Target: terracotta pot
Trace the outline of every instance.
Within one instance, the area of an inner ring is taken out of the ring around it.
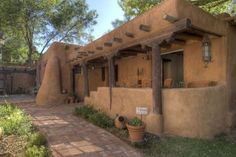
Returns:
[[[115,127],[119,129],[125,129],[126,127],[126,121],[125,117],[121,116],[117,116],[114,121]]]
[[[142,142],[144,137],[145,127],[145,125],[139,126],[134,126],[127,124],[126,125],[129,132],[129,137],[132,143],[133,142]]]

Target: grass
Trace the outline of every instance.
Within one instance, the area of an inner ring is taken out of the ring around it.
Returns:
[[[0,129],[3,134],[3,136],[1,140],[0,141],[0,156],[3,155],[7,156],[7,154],[11,156],[15,156],[36,157],[48,157],[49,153],[47,147],[47,141],[44,135],[38,132],[37,131],[32,125],[30,117],[26,115],[23,111],[11,104],[0,104]]]
[[[158,157],[235,157],[236,155],[236,143],[232,140],[230,140],[225,137],[220,137],[210,140],[194,139],[179,137],[164,137],[160,138],[153,136],[149,135],[143,143],[134,144],[134,146],[142,151],[145,155],[145,157],[156,157],[158,154]]]

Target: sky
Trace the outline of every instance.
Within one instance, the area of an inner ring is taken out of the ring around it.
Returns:
[[[97,20],[96,18],[97,23],[94,27],[93,25],[94,31],[92,34],[95,38],[96,39],[108,32],[108,30],[112,30],[113,28],[111,22],[118,18],[119,19],[123,19],[123,12],[119,5],[118,4],[117,0],[86,0],[88,4],[90,9],[92,9],[97,10],[98,16]]]

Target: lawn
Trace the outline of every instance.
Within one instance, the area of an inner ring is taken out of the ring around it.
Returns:
[[[143,153],[145,157],[236,157],[236,140],[234,140],[225,136],[217,137],[215,139],[209,140],[194,139],[179,137],[158,137],[153,135],[147,134],[144,141],[145,142],[132,144],[133,143],[128,142],[130,144],[136,148]],[[122,130],[116,129],[112,123],[113,119],[109,118],[105,113],[95,110],[92,106],[84,106],[75,109],[75,114],[102,128],[106,129],[126,142],[128,141],[128,134],[127,130]]]
[[[49,153],[47,147],[47,141],[44,135],[38,132],[33,126],[30,117],[23,112],[23,111],[11,104],[0,104],[0,156],[6,156],[12,157],[10,156],[23,157],[48,157]]]

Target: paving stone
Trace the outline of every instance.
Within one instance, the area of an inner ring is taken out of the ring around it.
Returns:
[[[65,105],[38,106],[33,103],[26,103],[25,102],[16,104],[23,109],[32,116],[34,125],[36,125],[39,129],[41,131],[45,133],[48,139],[50,149],[52,152],[53,157],[141,157],[142,155],[136,150],[110,133],[88,122],[81,118],[74,116],[73,113],[76,104],[70,105],[67,104]]]

